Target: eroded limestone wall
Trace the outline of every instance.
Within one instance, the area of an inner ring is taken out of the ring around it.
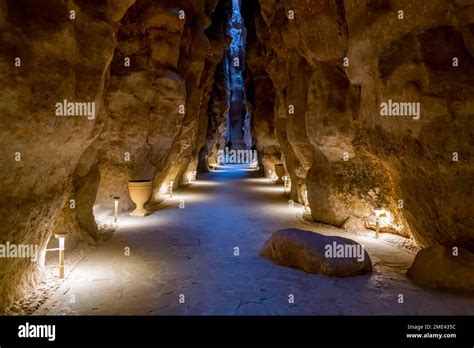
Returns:
[[[115,195],[124,197],[122,208],[127,209],[133,207],[127,192],[127,180],[153,179],[153,200],[159,200],[160,186],[172,179],[177,187],[186,172],[193,171],[197,165],[196,158],[204,140],[207,128],[207,107],[217,65],[222,58],[225,45],[223,28],[218,24],[222,19],[216,18],[208,38],[205,32],[212,24],[212,13],[219,2],[215,1],[185,2],[165,2],[143,1],[134,5],[127,13],[118,34],[118,43],[111,71],[111,79],[107,97],[109,117],[105,129],[100,138],[100,165],[101,183],[96,203],[111,207]],[[130,67],[124,64],[126,58],[130,58]]]
[[[257,37],[256,22],[262,19],[255,10],[257,2],[244,2],[243,11],[244,16],[247,27],[247,48],[246,91],[248,104],[247,109],[249,109],[252,115],[251,130],[253,142],[258,151],[259,157],[259,161],[262,166],[263,173],[267,175],[270,171],[275,172],[274,165],[282,163],[280,146],[276,138],[275,131],[274,109],[275,101],[275,92],[272,81],[267,71],[266,66],[267,60],[266,56],[268,52],[266,45],[262,44]]]
[[[423,246],[439,243],[471,246],[474,238],[472,202],[473,144],[473,51],[472,30],[474,19],[474,7],[471,1],[445,1],[415,2],[406,0],[380,1],[332,1],[260,0],[255,13],[257,44],[265,46],[265,65],[275,89],[275,132],[293,183],[293,197],[302,200],[303,189],[307,188],[310,207],[314,220],[348,228],[373,227],[373,212],[375,207],[382,207],[394,216],[386,231],[414,237]],[[381,104],[390,102],[420,103],[420,115],[413,111],[411,116],[381,116]]]
[[[105,123],[104,91],[110,63],[114,53],[116,33],[119,21],[133,1],[102,2],[100,6],[92,6],[86,1],[52,1],[42,2],[1,0],[0,5],[0,113],[2,117],[1,136],[2,140],[0,174],[0,243],[38,245],[44,257],[44,249],[51,235],[55,232],[61,211],[68,204],[75,185],[79,188],[84,186],[78,179],[93,166],[82,158],[84,153],[97,139]],[[41,277],[42,259],[32,263],[29,258],[0,258],[0,309],[27,292]],[[56,104],[65,101],[95,103],[95,112],[93,120],[86,117],[56,117]],[[81,222],[87,224],[86,218],[78,217]],[[78,196],[87,195],[83,190]],[[81,202],[80,196],[76,203]]]
[[[226,82],[224,64],[221,62],[216,70],[213,88],[210,96],[210,100],[207,113],[208,117],[208,128],[206,134],[205,144],[201,148],[199,156],[199,170],[205,172],[210,170],[209,166],[218,163],[220,151],[225,151],[225,141],[226,119],[228,117],[229,107],[227,96]]]
[[[206,135],[208,118],[207,107],[217,65],[222,58],[226,42],[219,0],[186,1],[137,1],[130,0],[108,1],[46,1],[42,2],[0,0],[0,102],[2,147],[0,217],[0,243],[27,244],[38,245],[42,257],[50,237],[57,231],[69,232],[66,248],[71,249],[79,242],[95,243],[99,238],[92,211],[94,204],[111,206],[113,195],[122,196],[122,209],[131,207],[127,190],[127,181],[131,179],[152,179],[155,195],[164,181],[173,180],[179,185],[184,173],[197,165],[197,155]],[[26,258],[0,258],[0,310],[25,294],[42,278],[43,259],[33,262]],[[57,117],[55,105],[64,101],[94,104],[94,117]]]

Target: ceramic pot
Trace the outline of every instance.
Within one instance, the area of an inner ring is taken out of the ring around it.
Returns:
[[[132,216],[146,216],[149,212],[144,208],[144,204],[149,200],[152,192],[152,180],[130,180],[128,184],[129,193],[132,200],[136,205],[136,209],[129,214]]]

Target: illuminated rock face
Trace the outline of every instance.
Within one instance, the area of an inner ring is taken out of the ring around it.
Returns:
[[[247,48],[246,92],[247,94],[248,107],[252,115],[252,121],[251,130],[254,144],[259,152],[259,161],[263,166],[262,168],[266,174],[271,170],[274,172],[274,164],[282,164],[280,145],[276,138],[275,129],[274,113],[275,101],[275,92],[273,83],[267,71],[266,50],[265,46],[259,43],[256,28],[258,24],[259,17],[253,18],[254,3],[245,2],[243,8],[244,15],[248,27],[247,34],[248,43]]]
[[[273,126],[292,181],[292,198],[302,201],[303,192],[307,187],[310,206],[314,220],[348,228],[370,225],[374,208],[381,206],[393,214],[392,226],[387,231],[415,238],[422,246],[437,244],[454,244],[472,249],[474,245],[474,215],[472,211],[472,180],[474,77],[473,42],[471,34],[473,5],[454,1],[433,1],[429,3],[398,1],[366,1],[348,2],[324,1],[262,0],[246,12],[255,17],[255,48],[248,47],[248,52],[259,51],[259,55],[249,55],[249,67],[258,76],[266,76],[259,67],[264,66],[272,81],[275,95]],[[254,90],[262,90],[267,81],[254,78]],[[251,64],[259,59],[265,62]]]
[[[210,100],[208,107],[208,128],[206,134],[206,139],[204,145],[201,149],[199,155],[199,170],[205,172],[210,170],[209,166],[218,163],[219,151],[225,151],[225,140],[227,120],[229,109],[227,94],[227,85],[224,66],[222,61],[216,69],[213,88],[211,93]]]
[[[174,6],[149,2],[141,2],[131,7],[123,19],[118,34],[118,43],[112,64],[110,82],[107,97],[109,115],[104,131],[101,135],[99,155],[101,182],[96,203],[106,206],[112,205],[111,197],[117,195],[127,198],[123,207],[127,209],[133,206],[128,199],[126,184],[130,178],[139,180],[150,179],[154,180],[152,200],[158,200],[159,191],[163,183],[173,179],[177,185],[186,170],[195,170],[198,151],[205,141],[208,120],[207,107],[216,67],[221,60],[225,46],[224,33],[209,28],[213,35],[210,40],[204,31],[211,23],[211,13],[206,13],[205,1],[195,8],[183,7],[186,18],[181,17]],[[130,68],[125,63],[126,58],[130,58]],[[199,25],[192,21],[208,24]],[[219,28],[219,23],[214,23],[215,27]]]
[[[0,225],[0,241],[18,244],[37,244],[42,251],[55,229],[62,208],[69,205],[69,193],[76,189],[80,192],[75,203],[82,202],[88,190],[88,179],[82,180],[84,172],[91,172],[90,177],[97,174],[97,169],[85,161],[83,155],[99,135],[106,118],[103,97],[109,66],[114,53],[117,22],[124,14],[133,1],[118,1],[99,7],[70,3],[70,8],[63,1],[50,1],[32,4],[28,1],[11,1],[1,0],[0,5],[0,26],[1,34],[0,75],[2,80],[0,95],[2,153],[3,163],[0,169],[1,194]],[[35,264],[24,258],[0,259],[0,308],[26,292],[39,278],[41,261]],[[89,120],[83,116],[55,116],[55,104],[65,101],[95,103],[95,119]],[[79,220],[88,223],[80,215]],[[82,206],[81,211],[88,210]]]
[[[0,104],[2,119],[1,136],[5,143],[2,149],[5,161],[0,170],[2,200],[0,242],[39,245],[39,250],[44,250],[52,234],[59,229],[69,232],[67,245],[72,246],[81,241],[93,243],[99,238],[92,212],[93,204],[112,207],[114,194],[121,197],[121,207],[125,209],[132,207],[127,191],[127,181],[133,179],[152,179],[155,194],[163,182],[172,179],[178,184],[186,171],[196,167],[198,151],[205,144],[208,118],[207,107],[213,83],[215,67],[221,61],[227,41],[224,34],[223,11],[218,0],[156,2],[125,0],[97,3],[86,1],[68,2],[56,1],[38,2],[1,0],[0,7],[1,50],[0,57],[0,73],[2,77]],[[23,295],[41,279],[42,260],[32,264],[29,259],[2,259],[0,263],[0,309]],[[60,117],[56,103],[94,103],[94,115],[70,115],[67,108]]]

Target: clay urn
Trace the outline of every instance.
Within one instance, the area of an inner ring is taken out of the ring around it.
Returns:
[[[132,200],[136,205],[136,209],[128,215],[135,216],[146,216],[149,212],[144,208],[144,204],[149,200],[152,192],[152,180],[129,180],[128,185],[129,193]]]
[[[283,164],[275,164],[275,173],[277,177],[276,183],[279,184],[283,183],[283,177],[285,174],[285,170]]]

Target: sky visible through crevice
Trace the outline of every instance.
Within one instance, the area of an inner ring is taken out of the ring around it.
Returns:
[[[230,67],[229,71],[231,76],[227,76],[228,86],[229,91],[244,91],[244,82],[242,70],[243,62],[243,58],[245,50],[245,37],[243,27],[243,20],[240,7],[240,0],[232,0],[232,14],[229,25],[229,34],[232,39],[229,49],[230,55],[229,53],[227,63]],[[235,65],[235,57],[240,59],[238,68]],[[239,93],[235,93],[232,95],[236,95]]]
[[[226,53],[224,62],[225,66],[227,94],[227,98],[230,112],[227,121],[227,127],[226,138],[230,147],[230,143],[237,148],[241,148],[245,147],[244,135],[245,131],[246,105],[245,86],[243,70],[245,63],[246,32],[243,18],[241,12],[241,5],[240,0],[229,0],[229,5],[231,5],[231,15],[229,16],[227,33],[232,40]]]

